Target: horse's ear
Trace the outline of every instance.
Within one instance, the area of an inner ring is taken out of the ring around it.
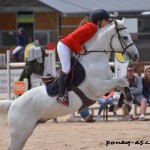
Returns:
[[[116,20],[114,20],[115,26],[116,27],[118,27],[118,24]]]
[[[122,18],[122,23],[125,24],[125,17]]]

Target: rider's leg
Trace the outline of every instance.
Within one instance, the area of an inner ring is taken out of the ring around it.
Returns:
[[[13,51],[12,53],[14,57],[14,61],[17,62],[19,61],[19,57],[18,52],[22,50],[23,48],[23,46],[17,46]]]
[[[64,97],[64,95],[67,83],[68,77],[68,75],[67,75],[62,72],[61,71],[58,83],[59,85],[59,93],[57,98],[57,102],[61,103],[63,101],[61,100],[66,101],[68,102],[65,96],[65,99],[63,99]]]
[[[70,47],[68,47],[64,44],[62,42],[58,42],[57,49],[60,61],[62,66],[62,70],[60,74],[59,83],[58,81],[59,85],[59,94],[57,98],[57,102],[59,102],[63,103],[63,104],[68,106],[69,104],[68,98],[66,95],[64,98],[64,95],[67,83],[68,77],[68,75],[70,71],[71,63],[70,58],[71,52],[69,48]]]

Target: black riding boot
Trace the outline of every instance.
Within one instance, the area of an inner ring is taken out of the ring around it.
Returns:
[[[59,93],[57,99],[56,99],[58,103],[61,103],[67,106],[69,106],[69,102],[67,94],[65,94],[66,84],[67,86],[68,75],[65,74],[61,72],[60,75],[58,83],[59,85]]]

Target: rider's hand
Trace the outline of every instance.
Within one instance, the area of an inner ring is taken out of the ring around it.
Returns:
[[[83,47],[82,49],[79,53],[79,54],[84,55],[86,51]]]

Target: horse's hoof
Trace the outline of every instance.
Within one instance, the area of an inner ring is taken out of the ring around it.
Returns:
[[[95,122],[94,118],[93,120],[94,115],[93,114],[89,114],[85,119],[86,122]]]

